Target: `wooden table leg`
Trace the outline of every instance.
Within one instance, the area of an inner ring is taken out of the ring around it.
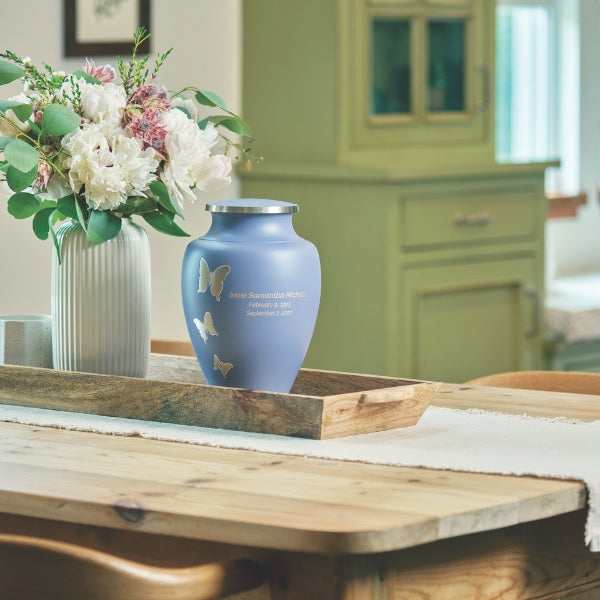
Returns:
[[[561,516],[494,531],[453,538],[402,551],[367,556],[347,557],[345,561],[346,592],[339,597],[344,600],[384,600],[488,600],[501,598],[505,600],[542,599],[560,598],[600,586],[600,553],[592,553],[584,545],[585,510]]]

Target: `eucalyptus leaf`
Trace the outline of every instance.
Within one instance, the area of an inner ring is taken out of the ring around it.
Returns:
[[[77,70],[72,73],[72,77],[75,78],[83,79],[88,83],[96,84],[100,84],[101,82],[100,80],[90,75],[84,71],[82,70]]]
[[[46,199],[41,201],[40,209],[51,208],[57,209],[57,202],[53,200],[50,200]],[[56,210],[57,214],[61,214],[57,211]],[[56,218],[55,221],[57,220]]]
[[[30,186],[36,178],[38,170],[37,166],[27,173],[24,173],[10,165],[9,166],[6,172],[6,180],[9,187],[13,192],[19,192]]]
[[[137,196],[135,197],[128,197],[126,202],[120,205],[116,211],[125,215],[141,214],[154,211],[157,205],[155,199],[143,196]]]
[[[20,78],[24,75],[24,70],[16,65],[5,61],[0,61],[0,85],[6,84],[16,80]]]
[[[91,210],[87,228],[87,239],[94,242],[102,242],[114,238],[120,231],[122,222],[120,218],[108,212],[105,211]]]
[[[44,109],[42,117],[42,127],[45,133],[51,136],[62,136],[75,130],[79,127],[81,120],[80,116],[67,107],[59,104],[51,104]]]
[[[183,218],[183,214],[180,207],[175,203],[173,201],[165,184],[161,181],[155,180],[150,185],[150,189],[154,197],[162,207],[166,209],[169,212],[177,215]]]
[[[31,104],[27,103],[19,102],[11,100],[0,100],[0,112],[6,113],[7,110],[12,110],[18,119],[23,122],[27,120],[31,116],[33,112],[33,108]]]
[[[55,224],[60,221],[65,221],[65,217],[55,206],[52,214],[50,219],[50,223],[51,231]]]
[[[207,117],[197,122],[197,124],[200,130],[204,130],[208,124],[210,121],[211,123],[211,117]]]
[[[79,217],[76,206],[77,201],[74,195],[70,193],[70,195],[57,199],[57,205],[58,209],[61,213],[67,217],[77,220],[79,219]]]
[[[192,117],[190,113],[184,106],[178,106],[180,105],[176,106],[175,105],[174,109],[179,110],[185,114],[188,118],[192,118]]]
[[[214,93],[209,91],[203,90],[196,90],[195,97],[198,103],[202,105],[212,107],[216,107],[228,112],[225,101],[221,97]]]
[[[12,195],[8,200],[7,207],[9,214],[18,219],[28,218],[35,214],[41,207],[41,202],[35,195],[25,192],[19,192]]]
[[[233,132],[247,137],[251,137],[252,133],[248,124],[240,118],[235,116],[215,116],[208,119],[216,125],[224,127]]]
[[[53,240],[53,242],[57,255],[58,264],[61,265],[62,262],[61,257],[61,246],[57,236],[56,233],[52,227],[53,226],[49,226],[49,232]],[[52,218],[52,216],[49,220],[49,222]]]
[[[39,141],[43,140],[43,134],[41,130],[36,123],[35,123],[30,120],[29,123],[31,130],[29,135],[31,136],[32,132]],[[45,142],[40,142],[43,143]]]
[[[154,211],[156,212],[146,213],[141,215],[147,223],[159,232],[178,237],[186,237],[190,235],[182,229],[175,223],[174,223],[172,214],[159,211]]]
[[[79,224],[87,235],[87,220],[89,216],[89,212],[87,208],[82,206],[80,202],[76,201],[75,203],[75,207],[77,215],[77,220]]]
[[[3,150],[8,143],[14,139],[12,137],[0,136],[0,150]]]
[[[39,210],[35,215],[33,219],[33,228],[35,235],[42,240],[47,240],[51,226],[51,221],[55,211],[55,208],[50,207]]]
[[[14,139],[6,145],[4,149],[5,158],[8,163],[23,173],[27,173],[38,166],[39,157],[37,151],[31,146],[25,142],[19,139]]]

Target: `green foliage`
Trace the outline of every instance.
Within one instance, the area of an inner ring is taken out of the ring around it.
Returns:
[[[0,85],[6,84],[16,80],[20,78],[24,75],[24,70],[18,66],[5,61],[0,61]]]
[[[216,126],[222,126],[234,133],[247,137],[251,137],[252,133],[249,125],[238,116],[232,115],[234,116],[214,116],[208,117],[208,120]]]
[[[8,109],[12,110],[18,119],[23,122],[27,120],[31,116],[32,112],[32,108],[31,104],[8,100],[0,100],[0,111],[5,113]]]
[[[72,73],[72,78],[82,79],[88,83],[96,84],[100,84],[102,82],[96,78],[86,73],[85,71],[81,70],[77,70]]]
[[[18,192],[11,196],[8,201],[8,212],[14,217],[18,219],[28,218],[36,214],[36,213],[41,207],[41,200],[36,195],[26,192]]]
[[[156,180],[150,184],[150,189],[155,198],[158,202],[167,212],[175,214],[183,218],[183,215],[178,205],[172,201],[167,188],[163,182]]]
[[[42,127],[46,134],[53,136],[62,136],[77,129],[81,122],[81,117],[67,107],[59,104],[51,104],[43,110]]]
[[[76,207],[77,203],[77,200],[74,194],[69,195],[58,199],[57,204],[58,211],[64,216],[79,221],[79,214]]]
[[[133,88],[139,87],[151,78],[154,78],[165,60],[173,50],[172,48],[165,52],[157,55],[154,68],[151,74],[147,66],[149,57],[147,56],[137,59],[138,52],[142,44],[151,37],[145,27],[140,27],[135,34],[134,39],[131,61],[126,63],[119,56],[117,65],[120,76],[127,94],[129,95]]]
[[[136,196],[134,197],[128,197],[126,202],[120,205],[118,210],[122,214],[126,216],[137,214],[139,215],[156,210],[156,202],[151,198],[143,196]]]
[[[38,170],[37,163],[36,166],[27,173],[22,172],[11,165],[8,166],[6,173],[6,180],[9,187],[13,192],[19,192],[29,187],[33,183],[36,178]]]
[[[31,146],[25,142],[19,139],[14,139],[7,144],[4,149],[5,160],[16,169],[24,173],[27,173],[38,166],[39,156],[36,150]]]
[[[91,210],[87,227],[87,236],[90,241],[97,242],[102,242],[114,238],[120,231],[122,222],[121,218],[107,211]]]
[[[189,234],[179,227],[174,221],[174,215],[168,212],[154,211],[154,212],[142,214],[142,216],[146,222],[159,232],[174,236],[183,237],[189,236]]]
[[[42,240],[46,240],[48,237],[53,224],[53,219],[55,212],[55,208],[51,207],[47,207],[39,210],[34,216],[32,224],[35,235]]]

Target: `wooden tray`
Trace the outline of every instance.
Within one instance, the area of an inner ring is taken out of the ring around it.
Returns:
[[[289,395],[206,385],[196,358],[152,354],[148,376],[143,379],[4,365],[0,367],[0,404],[6,404],[180,424],[317,439],[322,439],[353,435],[414,425],[420,418],[441,384],[414,380],[306,369],[301,370]]]

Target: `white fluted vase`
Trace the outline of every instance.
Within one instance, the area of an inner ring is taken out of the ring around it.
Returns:
[[[150,298],[150,251],[148,237],[145,230],[128,219],[123,219],[121,231],[114,239],[98,243],[90,242],[79,225],[71,221],[58,229],[57,235],[61,250],[61,264],[54,251],[52,269],[52,314],[53,360],[54,368],[60,370],[143,377],[146,373],[150,352],[150,329],[151,321]]]

